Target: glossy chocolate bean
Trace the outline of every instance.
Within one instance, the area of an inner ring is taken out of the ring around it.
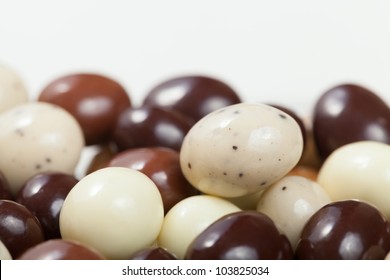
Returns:
[[[41,243],[29,249],[21,255],[18,259],[21,260],[102,260],[105,258],[95,250],[80,243],[73,241],[58,239],[53,239]]]
[[[192,187],[182,174],[180,166],[179,156],[179,152],[170,148],[158,147],[153,147],[149,148],[141,148],[124,151],[118,154],[109,162],[108,166],[126,167],[140,171],[149,177],[157,186],[162,196],[164,207],[164,212],[166,213],[177,203],[187,197],[194,195],[199,194],[198,190]]]
[[[390,249],[390,225],[382,213],[370,204],[361,201],[353,200],[345,200],[331,203],[318,210],[308,221],[304,227],[296,249],[296,257],[299,259],[314,259],[318,260],[325,259],[348,260],[369,259],[384,259],[387,253]]]
[[[78,181],[76,178],[68,174],[57,172],[47,172],[45,173],[37,174],[28,180],[22,188],[17,196],[16,201],[28,208],[39,220],[45,235],[46,239],[60,238],[59,220],[60,210],[65,199],[69,192]]]
[[[211,77],[201,76],[183,76],[167,80],[157,85],[147,93],[143,103],[144,105],[151,106],[174,108],[176,110],[181,112],[186,115],[195,122],[204,116],[213,111],[232,104],[240,103],[241,100],[237,93],[228,85],[224,82]]]
[[[106,76],[89,73],[80,73],[60,77],[51,82],[43,89],[39,96],[39,100],[59,105],[71,113],[78,121],[82,128],[87,145],[102,143],[106,141],[110,138],[113,127],[119,114],[126,108],[131,106],[131,101],[129,96],[125,89],[116,81]]]
[[[187,119],[181,114],[172,110],[154,107],[143,107],[141,108],[129,108],[122,112],[120,115],[114,131],[113,138],[119,149],[121,151],[133,148],[157,146],[167,147],[179,151],[185,136],[191,127],[191,126]]]
[[[350,143],[363,140],[371,140],[390,144],[390,110],[388,106],[379,96],[367,89],[357,85],[349,84],[345,84],[333,88],[323,94],[315,104],[313,116],[313,135],[320,154],[324,159],[336,149],[341,146]]]
[[[40,224],[37,218],[24,206],[16,202],[7,200],[0,200],[0,238],[14,259],[18,257],[22,253],[31,247],[36,245],[44,241],[44,235]]]
[[[13,200],[13,196],[14,197],[11,191],[9,184],[7,180],[3,174],[4,173],[0,172],[0,199],[7,200]]]
[[[155,247],[151,248],[147,248],[140,251],[134,254],[130,259],[133,260],[175,260],[177,259],[173,254],[169,252],[165,249],[161,247]]]
[[[286,236],[280,233],[272,220],[264,214],[253,211],[241,211],[224,216],[213,223],[195,238],[188,248],[186,254],[186,259],[232,260],[248,260],[293,259],[293,250]]]

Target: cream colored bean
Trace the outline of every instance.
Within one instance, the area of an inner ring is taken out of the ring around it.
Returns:
[[[140,172],[129,168],[119,167],[107,167],[94,172],[81,179],[73,188],[65,199],[60,215],[60,230],[63,238],[78,241],[96,249],[108,259],[126,259],[137,251],[152,245],[156,240],[162,225],[164,214],[162,199],[156,185],[147,176]]]
[[[303,137],[299,126],[295,120],[285,113],[271,106],[260,104],[241,103],[220,109],[209,114],[195,124],[184,139],[180,155],[181,165],[184,175],[194,186],[204,193],[224,197],[238,197],[261,191],[288,173],[297,163],[302,155],[303,145]]]
[[[332,202],[325,190],[320,185],[313,181],[304,177],[298,176],[286,176],[265,190],[259,200],[257,207],[257,211],[265,213],[273,220],[280,230],[286,234],[293,248],[296,246],[300,233],[308,219],[319,209],[326,204]]]
[[[187,198],[181,201],[171,208],[165,216],[161,232],[158,240],[158,244],[174,254],[180,259],[184,258],[187,249],[190,244],[195,238],[199,234],[212,223],[223,216],[230,213],[240,211],[238,207],[231,203],[223,199],[207,195],[200,195]]]
[[[326,160],[319,171],[318,178],[318,182],[327,192],[332,200],[357,199],[368,202],[379,208],[380,211],[390,220],[390,146],[383,143],[371,141],[360,141],[343,146],[333,152]]]

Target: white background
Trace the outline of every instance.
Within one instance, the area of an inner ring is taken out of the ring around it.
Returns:
[[[362,1],[354,0],[338,1],[280,0],[273,1],[257,0],[207,0],[188,1],[172,0],[142,0],[137,1],[113,0],[69,0],[65,1],[41,0],[0,0],[0,62],[9,66],[20,73],[33,97],[37,96],[42,88],[53,79],[71,72],[84,71],[100,72],[116,79],[125,86],[135,103],[140,102],[150,88],[165,79],[184,74],[202,74],[214,76],[231,85],[245,101],[278,103],[294,109],[299,113],[309,115],[316,100],[325,90],[341,83],[352,82],[368,87],[386,100],[390,100],[390,1]]]

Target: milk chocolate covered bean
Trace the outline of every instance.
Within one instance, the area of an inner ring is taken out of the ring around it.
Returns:
[[[131,101],[129,96],[124,87],[112,78],[100,74],[88,73],[77,73],[59,77],[48,84],[42,91],[39,96],[39,101],[52,103],[62,107],[73,115],[77,120],[80,123],[85,139],[87,145],[102,143],[110,139],[112,130],[119,114],[126,108],[131,106]]]

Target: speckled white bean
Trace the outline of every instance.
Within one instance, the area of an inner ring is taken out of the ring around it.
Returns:
[[[13,107],[23,103],[26,103],[29,99],[27,90],[24,83],[19,75],[15,71],[4,65],[0,65],[0,113],[5,111]]]
[[[295,248],[301,232],[308,219],[319,209],[332,201],[324,189],[316,182],[301,176],[286,176],[275,183],[266,190],[263,193],[258,202],[257,211],[265,213],[274,221],[277,226],[288,238],[293,248]]]
[[[179,202],[171,208],[165,216],[162,228],[158,240],[159,246],[166,248],[178,258],[183,260],[187,249],[191,242],[207,227],[212,223],[223,216],[230,213],[240,211],[238,207],[224,199],[207,195],[197,195],[185,199]]]
[[[0,260],[12,260],[12,257],[9,251],[1,240],[0,241]]]
[[[341,147],[334,151],[325,161],[319,171],[317,182],[327,191],[332,200],[357,199],[365,201],[374,205],[390,220],[390,146],[383,143],[371,141],[359,141]]]
[[[184,139],[180,154],[181,167],[186,178],[197,188],[204,193],[224,197],[237,197],[257,192],[265,188],[285,175],[296,165],[302,155],[303,147],[303,139],[301,129],[294,119],[280,110],[264,104],[239,103],[220,109],[209,114],[196,123],[188,133]]]
[[[57,106],[46,103],[38,102],[32,102],[13,107],[0,115],[0,148],[1,152],[0,161],[0,169],[9,183],[12,192],[16,194],[28,178],[40,172],[47,171],[57,171],[72,174],[77,164],[84,146],[84,139],[80,126],[73,116],[63,109]]]
[[[94,172],[81,179],[71,190],[65,200],[60,215],[60,230],[63,238],[77,241],[94,248],[109,259],[126,259],[137,251],[152,245],[156,240],[161,228],[164,216],[163,202],[158,188],[149,177],[136,170],[122,167],[107,167]]]

